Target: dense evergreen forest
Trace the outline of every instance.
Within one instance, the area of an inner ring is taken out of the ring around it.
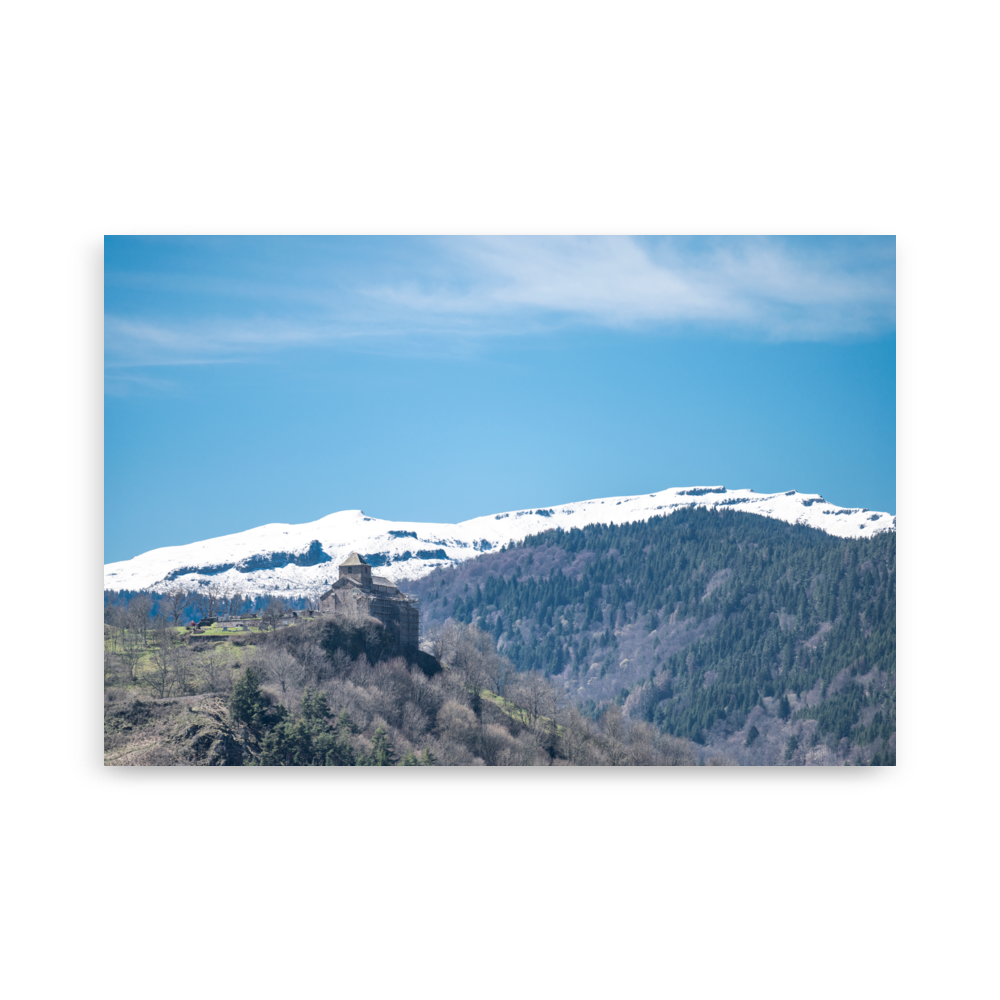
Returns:
[[[895,534],[887,532],[866,540],[841,539],[812,528],[738,512],[689,510],[644,522],[542,533],[512,547],[403,585],[422,598],[422,624],[430,632],[449,619],[487,631],[519,671],[537,671],[557,681],[587,716],[597,719],[612,703],[623,707],[626,717],[651,722],[662,732],[720,749],[741,763],[895,763]]]

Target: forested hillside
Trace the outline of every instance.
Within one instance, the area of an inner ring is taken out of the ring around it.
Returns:
[[[450,625],[438,635],[434,654],[400,650],[393,635],[377,619],[332,615],[216,643],[185,635],[162,619],[151,621],[142,594],[125,605],[105,644],[105,763],[114,766],[501,766],[600,765],[633,766],[723,764],[686,740],[662,733],[648,722],[627,720],[618,706],[612,706],[597,722],[568,707],[548,680],[537,672],[516,673],[496,650],[492,637],[466,625]]]
[[[687,510],[646,522],[547,532],[406,586],[420,596],[425,650],[402,657],[378,622],[291,616],[280,599],[270,599],[256,629],[237,636],[205,635],[179,626],[190,611],[191,594],[108,594],[105,610],[106,747],[109,763],[343,764],[388,763],[508,764],[575,763],[895,764],[895,534],[853,541],[777,520],[722,511]],[[236,594],[218,598],[245,605]]]
[[[628,719],[652,722],[661,732],[692,739],[740,763],[895,763],[895,532],[861,540],[837,538],[816,529],[728,511],[691,510],[632,524],[546,532],[515,546],[402,586],[421,597],[422,627],[430,632],[448,620],[474,624],[491,634],[519,671],[537,671],[552,678],[593,719],[616,703]]]

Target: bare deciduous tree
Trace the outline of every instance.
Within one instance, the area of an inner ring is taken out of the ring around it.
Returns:
[[[647,722],[630,722],[628,730],[628,744],[630,763],[635,766],[654,766],[661,763],[661,756],[657,744],[657,733]]]
[[[427,732],[430,723],[427,714],[411,701],[407,701],[403,707],[400,724],[400,728],[407,737],[412,740],[417,740]]]
[[[118,653],[125,668],[127,677],[129,683],[134,683],[136,679],[136,668],[146,649],[146,640],[141,627],[122,627],[119,644]],[[127,615],[125,620],[129,621]]]
[[[147,635],[151,621],[150,617],[153,606],[153,599],[148,593],[142,592],[134,596],[128,603],[129,627],[137,629],[142,633],[143,643],[147,642]]]
[[[189,693],[193,690],[193,672],[191,660],[191,652],[187,649],[182,647],[175,650],[174,671],[177,690],[182,694]]]
[[[574,707],[566,715],[563,721],[562,747],[568,759],[571,764],[580,764],[588,762],[587,745],[591,743],[593,734],[591,725],[580,713],[578,709]]]
[[[150,675],[150,682],[161,698],[167,697],[168,691],[172,690],[174,679],[174,663],[176,656],[174,649],[174,634],[163,615],[157,617],[154,629],[154,640],[155,644],[151,660],[152,669]]]
[[[351,667],[351,662],[350,658],[344,650],[337,648],[330,658],[330,673],[332,677],[341,677],[348,673]]]
[[[225,681],[229,672],[229,667],[222,649],[217,647],[207,651],[201,658],[201,666],[209,692],[222,692],[226,686]]]
[[[229,612],[232,616],[237,616],[245,613],[248,603],[248,598],[243,594],[235,590],[230,599]]]
[[[266,676],[274,682],[279,684],[283,695],[285,694],[289,685],[295,686],[301,683],[303,678],[302,666],[296,658],[286,650],[281,648],[273,649],[264,648],[260,655],[266,671]]]
[[[509,682],[507,687],[508,697],[524,714],[529,725],[534,726],[542,716],[551,716],[555,710],[555,698],[550,684],[546,678],[535,671],[529,671],[518,675]]]
[[[431,652],[439,662],[451,666],[459,633],[455,624],[449,622],[431,636]]]
[[[175,626],[191,606],[191,596],[185,588],[180,586],[175,586],[168,591],[164,603],[164,611]]]
[[[281,620],[289,611],[287,603],[280,597],[272,596],[267,603],[261,617],[261,624],[262,630],[273,630],[277,627]]]
[[[484,670],[486,682],[490,689],[500,697],[505,697],[508,683],[515,673],[515,667],[511,661],[493,649],[484,655]]]
[[[123,640],[128,621],[126,608],[119,604],[110,604],[105,607],[105,621],[111,631],[111,644],[112,652],[117,652]]]
[[[437,725],[439,733],[443,736],[457,743],[471,748],[476,738],[477,727],[475,714],[466,706],[455,700],[448,700],[440,709],[437,716]]]
[[[473,626],[458,626],[456,630],[454,650],[452,657],[452,666],[463,679],[470,691],[478,693],[486,684],[487,679],[486,660],[489,654],[496,652],[492,636],[477,629]]]
[[[201,587],[199,594],[204,610],[205,617],[217,617],[219,612],[220,605],[224,598],[224,591],[222,585],[217,581],[210,581]]]
[[[670,766],[690,766],[696,763],[691,743],[686,740],[668,735],[660,736],[659,745],[662,764]]]
[[[626,736],[626,725],[619,705],[612,704],[605,712],[600,721],[604,736],[603,745],[612,766],[624,766],[630,763],[629,753],[625,744]]]
[[[104,667],[105,683],[114,682],[116,671],[114,655],[110,650],[105,649],[104,656]]]
[[[501,764],[509,765],[517,759],[518,744],[506,729],[497,724],[489,723],[480,728],[478,734],[478,752],[488,766],[495,766]]]
[[[302,667],[305,680],[315,685],[321,684],[330,674],[330,663],[323,649],[317,643],[309,642],[300,646],[297,650],[297,657]]]
[[[106,625],[112,625],[119,613],[121,606],[119,602],[106,593],[104,608],[104,621]]]

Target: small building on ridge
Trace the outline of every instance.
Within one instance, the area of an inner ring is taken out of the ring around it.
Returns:
[[[320,599],[320,608],[324,611],[349,615],[367,615],[377,619],[395,634],[401,651],[414,652],[419,648],[419,609],[417,599],[403,593],[388,579],[373,575],[371,567],[358,553],[352,552],[339,567],[339,578]]]

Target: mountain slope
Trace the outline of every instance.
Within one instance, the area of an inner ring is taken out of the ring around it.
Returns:
[[[407,585],[421,598],[423,626],[432,633],[449,618],[487,631],[520,671],[536,670],[550,676],[585,711],[594,715],[616,701],[630,718],[651,722],[667,733],[695,740],[739,763],[803,763],[892,762],[895,752],[895,535],[888,532],[866,539],[846,539],[768,518],[742,518],[725,511],[690,510],[644,522],[531,535],[522,545],[453,568],[439,570]]]
[[[394,581],[420,579],[438,568],[453,566],[551,528],[574,529],[597,523],[626,524],[693,508],[722,509],[759,514],[790,523],[809,525],[839,537],[860,538],[895,530],[895,517],[889,513],[834,506],[818,495],[796,493],[760,494],[748,489],[731,490],[721,487],[673,487],[650,495],[612,497],[482,516],[456,524],[391,521],[369,517],[359,510],[341,511],[307,524],[273,524],[186,545],[161,548],[105,566],[105,590],[167,590],[173,582],[195,591],[212,582],[250,596],[275,592],[293,598],[319,596],[337,577],[337,565],[352,551],[357,551],[384,576]]]

